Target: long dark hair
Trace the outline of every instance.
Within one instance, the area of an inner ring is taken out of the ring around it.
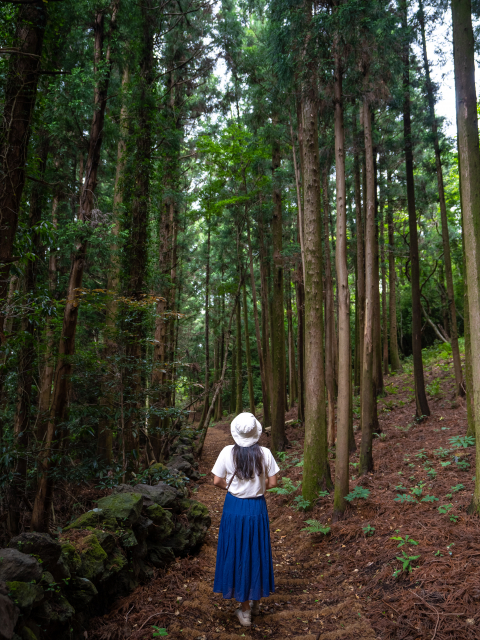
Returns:
[[[264,471],[264,456],[261,447],[256,443],[249,447],[242,447],[237,444],[234,445],[233,452],[233,461],[237,477],[242,480],[253,479],[255,475],[261,476]]]

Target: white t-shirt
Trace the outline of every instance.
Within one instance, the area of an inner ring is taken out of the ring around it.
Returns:
[[[263,496],[266,489],[265,482],[265,478],[274,476],[280,470],[270,450],[264,447],[260,447],[264,457],[264,467],[266,472],[259,476],[255,475],[253,479],[241,480],[236,474],[230,485],[229,492],[236,497],[241,498],[253,498]],[[227,486],[235,470],[233,459],[233,449],[234,445],[228,445],[221,451],[211,472],[218,477],[226,479]]]

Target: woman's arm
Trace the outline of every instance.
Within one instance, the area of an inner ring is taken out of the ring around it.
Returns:
[[[277,486],[277,474],[267,478],[266,481],[266,490],[273,488]]]
[[[219,477],[214,474],[214,478],[213,482],[214,486],[217,486],[222,489],[226,490],[227,488],[227,483],[225,478],[223,478]]]

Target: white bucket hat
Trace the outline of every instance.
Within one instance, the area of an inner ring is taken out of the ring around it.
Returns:
[[[242,447],[249,447],[257,443],[262,433],[262,426],[252,413],[244,412],[235,417],[231,424],[231,434],[236,444]]]

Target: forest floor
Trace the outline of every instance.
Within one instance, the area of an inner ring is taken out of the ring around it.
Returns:
[[[405,640],[474,640],[480,638],[480,529],[477,518],[466,514],[473,490],[475,447],[455,448],[449,438],[466,435],[466,403],[455,399],[450,363],[438,360],[426,367],[426,380],[430,390],[431,417],[421,424],[415,424],[412,375],[407,373],[386,378],[386,396],[378,401],[381,436],[374,441],[375,473],[356,478],[358,453],[351,456],[351,491],[357,484],[369,490],[369,496],[355,500],[343,520],[332,524],[333,495],[320,498],[314,509],[306,514],[294,507],[299,490],[287,496],[267,494],[277,591],[262,601],[262,612],[250,628],[241,628],[233,612],[237,604],[212,593],[217,538],[225,492],[213,487],[210,471],[221,448],[231,443],[229,420],[210,427],[200,466],[203,476],[193,496],[208,506],[213,522],[199,556],[179,559],[166,572],[117,603],[109,614],[93,621],[88,637],[103,640],[126,638],[142,640],[154,637],[153,625],[166,629],[169,638],[195,640],[277,639],[330,640],[400,639]],[[300,427],[288,426],[289,444],[281,475],[297,482],[302,479],[303,435]],[[332,528],[326,535],[302,531],[308,519],[315,519]],[[410,569],[394,575],[403,565],[397,558],[407,556]],[[438,512],[441,505],[452,505],[446,514]],[[268,436],[263,434],[260,443],[269,446]],[[287,420],[295,417],[294,411],[286,416]],[[358,446],[361,434],[355,433]],[[332,451],[332,476],[335,470]]]

